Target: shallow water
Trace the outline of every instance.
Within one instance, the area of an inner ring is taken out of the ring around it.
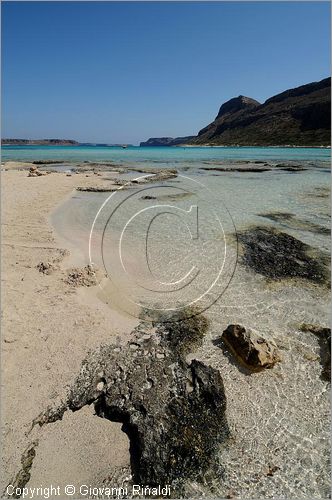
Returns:
[[[330,175],[324,162],[316,158],[303,164],[308,170],[297,172],[274,170],[261,173],[204,171],[200,162],[189,171],[178,166],[179,176],[164,182],[121,189],[114,194],[78,192],[52,215],[52,221],[59,235],[83,253],[85,263],[89,262],[89,234],[98,211],[109,198],[96,220],[90,246],[91,259],[111,277],[99,292],[100,299],[115,308],[134,315],[140,313],[140,305],[170,308],[184,302],[197,301],[211,321],[211,327],[202,347],[195,355],[220,371],[225,385],[228,421],[231,429],[231,441],[220,452],[223,476],[211,475],[207,481],[217,497],[230,495],[240,498],[327,498],[330,490],[330,410],[329,385],[321,379],[320,350],[317,339],[313,334],[300,332],[299,325],[304,322],[326,326],[329,322],[330,293],[325,287],[303,280],[270,281],[241,264],[241,251],[236,242],[236,232],[255,226],[275,227],[312,246],[312,251],[330,253]],[[271,370],[249,375],[242,370],[218,342],[224,329],[234,322],[255,329],[267,338],[276,341],[283,360]],[[209,490],[199,485],[192,485],[192,492],[199,495]],[[279,214],[292,214],[291,218],[282,218]],[[119,177],[132,179],[132,175]]]

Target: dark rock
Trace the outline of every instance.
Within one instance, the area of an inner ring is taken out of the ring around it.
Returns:
[[[272,368],[275,364],[275,363],[280,361],[279,351],[274,343],[265,339],[256,333],[250,330],[246,330],[242,325],[229,325],[222,335],[222,338],[233,353],[247,367],[253,370],[261,370],[265,368]]]
[[[308,331],[316,335],[318,339],[320,347],[320,358],[322,366],[322,378],[330,382],[331,380],[331,329],[327,327],[322,327],[317,325],[307,324],[303,323],[299,328],[303,331]]]
[[[242,167],[236,168],[228,167],[200,167],[201,170],[211,171],[232,172],[250,172],[257,173],[264,172],[272,170],[271,168],[261,167]]]
[[[68,407],[74,411],[94,401],[97,415],[123,423],[123,429],[130,439],[131,461],[134,480],[140,483],[151,485],[180,484],[184,479],[201,477],[211,464],[219,445],[229,435],[225,415],[226,402],[222,380],[218,371],[194,359],[189,365],[185,360],[184,354],[201,339],[200,329],[206,329],[206,320],[196,316],[191,318],[186,318],[181,322],[155,323],[156,332],[149,335],[137,331],[131,342],[119,352],[114,350],[114,346],[105,346],[93,354],[83,363],[81,373],[73,387]],[[102,391],[98,390],[100,382],[104,382]]]
[[[243,249],[243,263],[256,272],[272,279],[297,278],[302,278],[307,279],[316,283],[329,285],[328,257],[318,249],[314,249],[308,245],[285,233],[277,231],[271,228],[263,227],[255,227],[237,234]]]
[[[52,263],[48,262],[41,262],[35,267],[43,274],[49,275],[51,274],[59,268],[58,266]]]
[[[35,441],[29,445],[23,453],[21,457],[21,468],[14,478],[8,483],[12,486],[11,490],[14,491],[14,495],[9,496],[6,489],[3,494],[5,498],[20,498],[21,496],[18,492],[24,488],[29,481],[31,476],[31,470],[36,453],[36,448],[38,445],[38,441]]]
[[[269,212],[271,213],[259,214],[257,215],[271,220],[279,224],[284,227],[297,230],[308,231],[318,234],[330,235],[330,227],[325,227],[307,220],[299,219],[294,214],[285,212]]]
[[[171,484],[173,492],[179,492],[187,479],[201,480],[206,472],[214,465],[218,465],[217,451],[229,433],[225,415],[226,401],[222,379],[218,371],[197,360],[192,360],[190,364],[186,362],[185,354],[200,344],[208,323],[205,317],[185,312],[172,317],[167,315],[151,324],[142,323],[134,330],[132,340],[124,346],[106,345],[89,354],[82,364],[80,373],[72,387],[66,407],[75,412],[86,405],[94,404],[96,413],[100,417],[124,423],[122,429],[129,436],[132,472],[134,483],[153,486]],[[35,423],[44,424],[49,415],[63,417],[63,407],[58,410],[39,416]]]

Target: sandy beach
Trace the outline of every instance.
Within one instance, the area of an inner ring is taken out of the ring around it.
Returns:
[[[127,317],[126,321],[89,295],[90,290],[71,286],[65,282],[69,259],[74,256],[58,244],[48,219],[49,214],[62,201],[71,194],[77,185],[81,186],[102,183],[97,176],[82,174],[70,176],[58,173],[28,179],[27,170],[14,170],[18,165],[5,165],[9,170],[2,173],[2,193],[3,207],[2,244],[3,266],[2,270],[3,302],[2,371],[3,401],[2,411],[4,458],[1,492],[21,469],[21,459],[23,451],[33,443],[38,443],[38,448],[29,485],[34,484],[74,484],[105,479],[113,468],[129,465],[128,439],[120,429],[121,425],[93,417],[93,408],[65,416],[62,422],[41,428],[37,426],[30,432],[33,420],[48,407],[66,398],[66,391],[79,370],[81,362],[89,349],[94,348],[103,342],[124,342],[138,321]],[[54,263],[55,269],[51,274],[45,274],[36,268],[42,262]],[[31,165],[19,165],[28,169]]]

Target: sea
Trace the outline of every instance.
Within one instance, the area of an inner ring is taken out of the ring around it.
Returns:
[[[167,166],[207,161],[228,160],[318,160],[330,161],[330,149],[326,148],[280,147],[156,147],[148,147],[130,146],[126,148],[109,146],[110,147],[90,146],[46,146],[30,145],[28,146],[2,146],[2,161],[9,161],[57,160],[70,161],[112,161],[122,163],[142,163],[149,162]]]

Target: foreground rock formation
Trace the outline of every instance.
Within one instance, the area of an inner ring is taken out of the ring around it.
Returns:
[[[183,313],[177,317],[178,321],[155,322],[153,326],[143,323],[134,331],[132,340],[125,346],[105,345],[90,354],[83,362],[80,373],[72,386],[67,403],[63,407],[49,410],[38,417],[34,423],[41,425],[61,419],[67,409],[76,411],[87,405],[94,404],[96,413],[100,417],[123,423],[123,430],[129,437],[133,481],[146,485],[172,485],[173,490],[178,491],[184,481],[190,479],[201,480],[205,473],[216,461],[217,452],[221,443],[228,437],[228,428],[225,415],[226,401],[222,379],[218,371],[197,360],[186,362],[185,355],[200,344],[208,323],[203,316],[189,316]]]

